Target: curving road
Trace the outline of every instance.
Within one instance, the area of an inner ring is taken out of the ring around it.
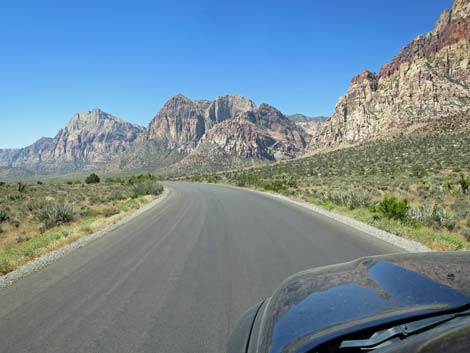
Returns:
[[[181,183],[167,183],[170,195],[157,206],[94,242],[6,289],[0,290],[0,349],[2,353],[83,352],[110,353],[158,352],[223,353],[228,335],[242,312],[271,293],[286,276],[303,269],[350,260],[362,256],[401,251],[396,248],[351,228],[292,204],[250,192],[221,186]]]

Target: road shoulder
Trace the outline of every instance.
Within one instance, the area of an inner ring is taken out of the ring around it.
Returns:
[[[255,193],[280,201],[295,205],[315,213],[320,214],[341,223],[351,227],[364,233],[400,248],[408,252],[429,252],[433,250],[416,241],[404,238],[374,227],[370,225],[352,218],[333,212],[327,210],[319,206],[300,201],[293,200],[283,195],[245,188],[224,184],[224,186],[241,190],[243,190]],[[221,184],[213,184],[217,186]]]

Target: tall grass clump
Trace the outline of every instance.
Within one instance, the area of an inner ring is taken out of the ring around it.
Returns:
[[[348,191],[329,191],[321,192],[318,196],[321,202],[326,203],[331,203],[342,206],[345,206],[351,209],[355,209],[363,207],[366,208],[371,205],[371,197],[369,193],[363,191],[353,190]]]
[[[434,206],[427,205],[415,207],[410,207],[408,211],[408,218],[412,221],[418,222],[418,223],[435,228],[447,228],[449,229],[453,227],[454,221],[451,216],[445,208],[435,203]]]
[[[55,202],[49,202],[38,210],[36,216],[37,221],[43,223],[45,229],[49,229],[60,225],[68,223],[72,221],[74,216],[73,208],[69,205]]]

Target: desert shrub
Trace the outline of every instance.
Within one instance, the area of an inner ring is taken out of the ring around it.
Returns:
[[[110,217],[119,213],[119,212],[120,211],[113,207],[107,207],[103,209],[102,214],[106,217]]]
[[[8,260],[4,258],[0,258],[0,274],[6,274],[14,269],[14,266]]]
[[[91,195],[90,195],[88,199],[89,199],[90,204],[95,205],[97,205],[108,202],[104,195],[100,194],[93,194]]]
[[[209,175],[206,177],[206,181],[209,183],[218,183],[221,179],[221,177],[217,175]]]
[[[91,208],[87,206],[82,206],[79,212],[79,216],[82,217],[93,217],[99,215],[99,213],[95,208]]]
[[[100,179],[98,175],[94,173],[91,173],[85,180],[86,184],[93,184],[100,183]]]
[[[286,192],[288,188],[287,185],[285,185],[283,181],[279,179],[275,179],[275,180],[265,182],[263,187],[265,190],[277,192],[282,193],[282,192]]]
[[[118,190],[114,190],[116,191],[112,191],[108,198],[109,201],[122,200],[126,199],[127,198],[125,194],[124,196],[124,193]]]
[[[286,173],[282,173],[284,174],[281,174],[280,178],[286,186],[290,187],[291,188],[297,188],[298,186],[298,178],[294,175],[290,175]]]
[[[2,223],[8,221],[10,218],[8,212],[5,210],[0,210],[0,223]]]
[[[459,183],[461,187],[462,193],[466,195],[469,193],[470,185],[470,179],[462,174],[460,177],[459,182]]]
[[[427,205],[416,207],[408,207],[408,218],[409,220],[418,222],[424,225],[429,226],[436,228],[452,228],[454,222],[452,218],[446,209],[438,204],[434,204],[434,206]]]
[[[128,182],[130,185],[134,185],[141,182],[150,181],[155,181],[156,179],[156,177],[151,174],[139,174],[141,175],[136,175],[129,178]]]
[[[44,227],[47,229],[64,224],[68,223],[72,221],[74,216],[73,209],[71,206],[61,203],[54,202],[50,202],[37,212],[36,217],[37,221],[43,223]]]
[[[350,207],[348,208],[353,209],[364,207],[369,207],[371,203],[371,197],[369,193],[362,191],[352,190],[350,191],[327,191],[319,193],[318,197],[322,203],[326,203],[330,202],[337,205]]]
[[[381,214],[387,218],[392,219],[403,221],[407,219],[408,209],[408,201],[406,198],[402,199],[398,199],[394,196],[385,196],[379,203],[376,208]]]
[[[120,184],[124,183],[124,180],[121,178],[117,177],[113,178],[115,177],[108,177],[105,179],[105,183],[109,184],[118,183],[122,183]]]
[[[27,207],[28,211],[33,212],[35,212],[42,209],[49,204],[49,201],[48,201],[44,199],[33,199],[28,203],[26,207]]]
[[[163,186],[158,182],[154,180],[145,180],[135,183],[133,186],[133,193],[135,197],[143,195],[158,195],[162,193],[163,191]]]
[[[470,241],[470,228],[466,228],[464,232],[464,236],[467,241]]]
[[[19,228],[21,223],[20,222],[18,219],[10,217],[9,220],[9,224],[10,224],[16,228]]]
[[[0,182],[0,186],[3,186],[7,184],[4,182]]]
[[[42,181],[38,180],[37,183],[39,185],[43,185],[44,183]]]
[[[22,182],[18,182],[18,192],[23,193],[26,189],[26,184]]]

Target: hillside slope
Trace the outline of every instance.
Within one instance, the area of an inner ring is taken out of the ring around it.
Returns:
[[[326,122],[311,144],[310,150],[315,151],[348,144],[354,144],[378,138],[394,136],[404,133],[409,133],[436,120],[443,119],[470,110],[470,0],[456,0],[452,9],[445,11],[437,22],[433,31],[423,36],[419,36],[403,49],[389,64],[383,65],[379,73],[365,71],[352,79],[347,93],[339,99],[334,113]]]

